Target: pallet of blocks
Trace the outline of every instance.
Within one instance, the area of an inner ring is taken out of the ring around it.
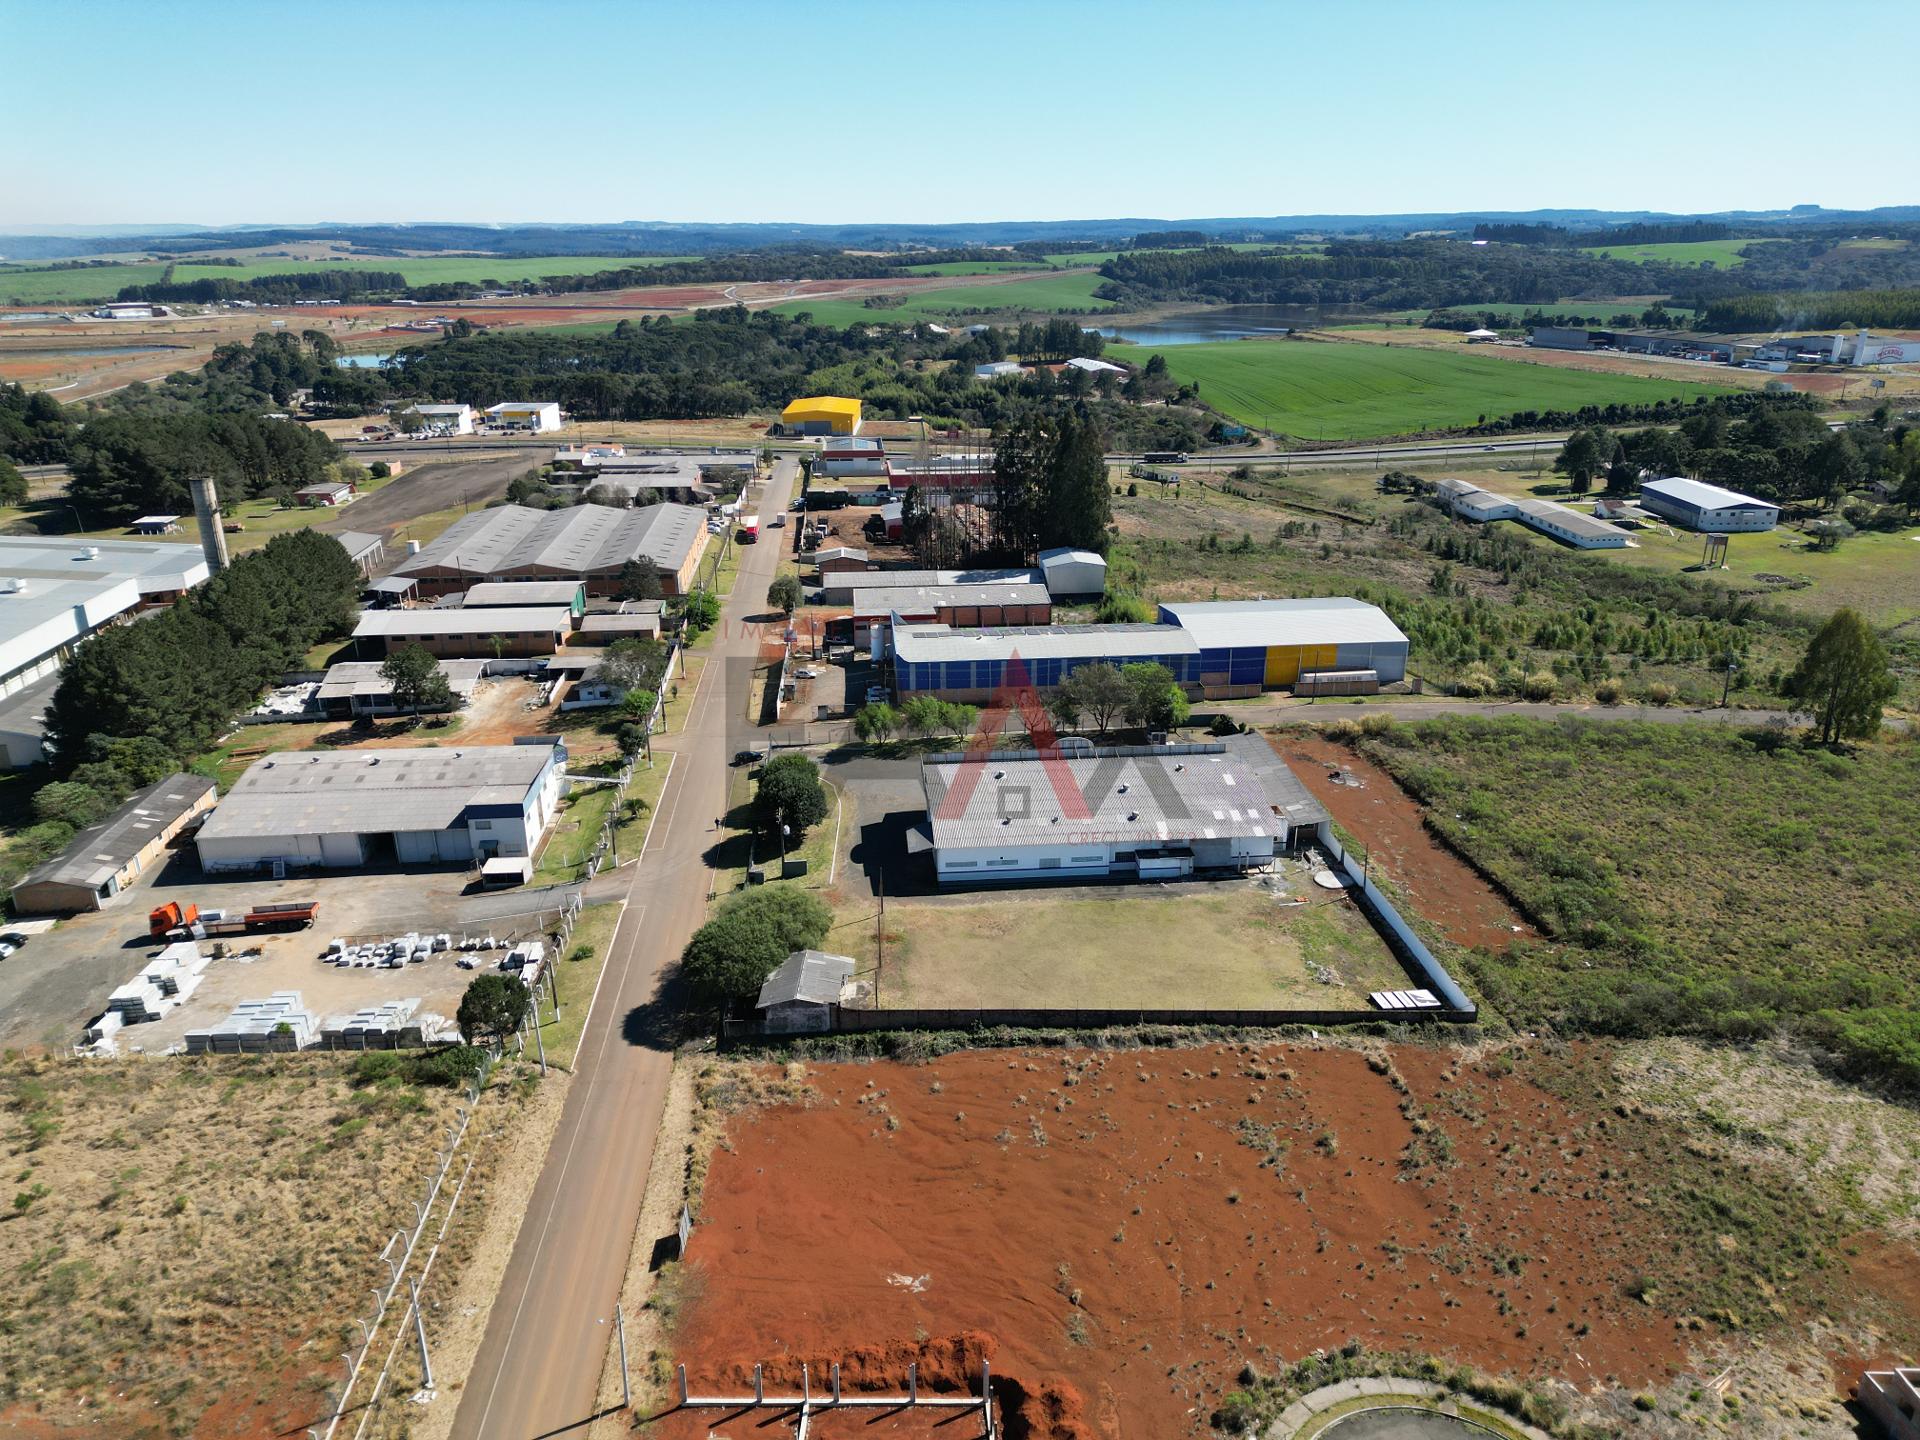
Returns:
[[[258,1053],[302,1050],[315,1043],[319,1028],[317,1018],[305,1008],[300,991],[282,991],[262,1000],[242,1000],[225,1020],[212,1028],[186,1032],[185,1041],[186,1053]]]
[[[419,997],[408,997],[365,1008],[351,1014],[329,1016],[320,1029],[320,1043],[331,1049],[389,1049],[421,1045],[423,1041],[421,1026],[412,1019],[420,1003]]]

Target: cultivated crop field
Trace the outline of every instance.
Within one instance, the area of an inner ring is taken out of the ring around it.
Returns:
[[[788,301],[769,307],[787,315],[807,311],[823,324],[892,323],[911,324],[919,321],[990,311],[1019,312],[1096,311],[1111,308],[1109,303],[1093,297],[1093,289],[1104,282],[1098,274],[1091,273],[1044,275],[998,283],[913,290],[897,306],[871,308],[856,300],[813,299]]]
[[[1783,1028],[1815,1036],[1861,1071],[1920,1085],[1920,1014],[1911,1007],[1920,924],[1911,882],[1920,869],[1920,829],[1912,823],[1920,779],[1920,745],[1900,737],[1838,754],[1712,725],[1603,723],[1568,718],[1562,721],[1446,719],[1387,727],[1357,743],[1427,805],[1427,824],[1505,887],[1550,937],[1466,962],[1490,1003],[1511,1020],[1625,1034],[1685,1033],[1748,1039]]]
[[[1280,340],[1253,340],[1163,347],[1114,345],[1111,358],[1142,365],[1154,352],[1163,355],[1174,380],[1199,384],[1201,400],[1238,421],[1289,436],[1314,440],[1356,440],[1472,425],[1481,420],[1529,410],[1576,410],[1584,406],[1682,399],[1725,393],[1722,388],[1690,382],[1603,375],[1521,363],[1456,348],[1434,350],[1390,345]]]
[[[1774,1383],[1790,1386],[1805,1434],[1852,1434],[1819,1350],[1797,1377],[1767,1373],[1769,1346],[1803,1359],[1807,1320],[1821,1315],[1828,1354],[1920,1340],[1920,1297],[1895,1278],[1912,1251],[1854,1230],[1850,1208],[1823,1208],[1778,1161],[1730,1155],[1711,1136],[1627,1104],[1609,1047],[1336,1047],[1261,1039],[1198,1049],[965,1051],[918,1063],[788,1065],[784,1085],[802,1100],[733,1116],[704,1176],[689,1259],[671,1275],[671,1351],[697,1389],[749,1390],[757,1362],[772,1389],[845,1360],[861,1387],[903,1386],[907,1362],[918,1360],[923,1388],[957,1386],[990,1355],[1009,1433],[1073,1440],[1207,1435],[1216,1424],[1251,1430],[1317,1377],[1387,1369],[1485,1383],[1544,1423],[1575,1417],[1612,1436],[1656,1408],[1675,1433],[1750,1434],[1747,1410],[1782,1403]],[[665,1415],[654,1428],[672,1440],[706,1436],[713,1415]],[[1727,1399],[1703,1383],[1723,1367],[1723,1345],[1744,1357]]]
[[[1746,262],[1742,252],[1751,246],[1778,242],[1765,239],[1732,238],[1712,241],[1655,243],[1638,245],[1585,247],[1585,253],[1592,255],[1609,255],[1616,259],[1639,263],[1657,262],[1687,266],[1710,264],[1723,269],[1736,267]]]
[[[0,1424],[36,1436],[286,1435],[325,1418],[352,1316],[368,1307],[367,1289],[386,1274],[375,1253],[419,1199],[461,1093],[389,1082],[355,1086],[349,1064],[315,1057],[224,1057],[95,1063],[9,1059],[0,1072],[12,1200],[0,1238]]]

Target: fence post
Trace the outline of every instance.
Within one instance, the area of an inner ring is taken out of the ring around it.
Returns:
[[[763,1376],[762,1366],[759,1362],[754,1365],[754,1383],[755,1403],[760,1404],[764,1402]]]
[[[841,1370],[838,1362],[834,1362],[831,1367],[831,1378],[833,1401],[835,1405],[839,1405],[841,1398]]]
[[[627,1351],[622,1308],[617,1301],[615,1313],[616,1331],[618,1342],[623,1393],[623,1405],[630,1409],[632,1405]],[[684,1366],[683,1368],[683,1388],[684,1386]]]
[[[917,1362],[911,1362],[909,1366],[908,1380],[909,1384],[909,1398],[908,1402],[910,1406],[917,1404]]]
[[[689,1402],[689,1395],[686,1365],[683,1363],[677,1366],[681,1404],[685,1407]]]

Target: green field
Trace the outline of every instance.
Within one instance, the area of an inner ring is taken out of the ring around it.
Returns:
[[[1608,246],[1584,247],[1585,253],[1596,256],[1609,255],[1616,259],[1638,263],[1661,262],[1685,266],[1697,266],[1710,263],[1721,269],[1737,267],[1745,262],[1740,252],[1752,245],[1779,242],[1746,238],[1734,238],[1725,240],[1650,244],[1612,247]]]
[[[1597,299],[1565,299],[1547,303],[1526,303],[1498,302],[1411,309],[1389,312],[1383,318],[1421,322],[1436,308],[1473,315],[1494,314],[1505,323],[1518,323],[1526,313],[1566,314],[1611,316],[1629,311],[1637,315],[1654,302],[1648,297],[1617,297]],[[1689,318],[1694,312],[1691,308],[1662,301],[1662,306],[1669,314]]]
[[[1043,270],[1047,267],[1044,262],[1016,261],[952,261],[905,266],[901,273],[920,275],[955,276]]]
[[[1246,424],[1309,440],[1356,440],[1474,424],[1478,419],[1528,410],[1574,410],[1588,404],[1631,403],[1729,393],[1725,389],[1695,383],[1609,375],[1532,364],[1469,352],[1360,344],[1257,340],[1160,347],[1110,345],[1110,358],[1142,365],[1154,352],[1163,355],[1175,380],[1199,383],[1201,400]]]
[[[788,301],[769,308],[783,314],[811,313],[819,323],[841,326],[863,323],[914,323],[988,311],[1009,312],[1070,312],[1109,309],[1109,303],[1093,297],[1092,290],[1104,281],[1095,273],[1047,275],[999,284],[946,287],[911,294],[898,306],[872,309],[858,300],[817,299]]]
[[[652,266],[690,257],[633,257],[587,256],[535,257],[436,256],[343,258],[312,261],[283,258],[252,259],[236,267],[183,261],[174,266],[173,280],[182,283],[203,279],[253,280],[264,276],[323,270],[372,270],[401,273],[409,285],[493,281],[507,283],[558,275],[585,274],[616,268]],[[0,267],[0,298],[30,304],[64,304],[113,299],[124,286],[160,283],[167,266],[160,263],[141,263],[47,272]]]

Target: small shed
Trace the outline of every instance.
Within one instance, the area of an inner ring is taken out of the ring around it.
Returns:
[[[180,532],[179,516],[170,514],[157,514],[138,517],[132,521],[129,528],[139,535],[158,535],[176,533]]]
[[[762,986],[756,1004],[763,1032],[775,1034],[829,1031],[846,985],[854,971],[856,962],[850,957],[803,949],[789,955]]]
[[[1062,547],[1044,551],[1037,557],[1044,584],[1052,597],[1099,597],[1105,592],[1107,564],[1103,557],[1092,551]]]

